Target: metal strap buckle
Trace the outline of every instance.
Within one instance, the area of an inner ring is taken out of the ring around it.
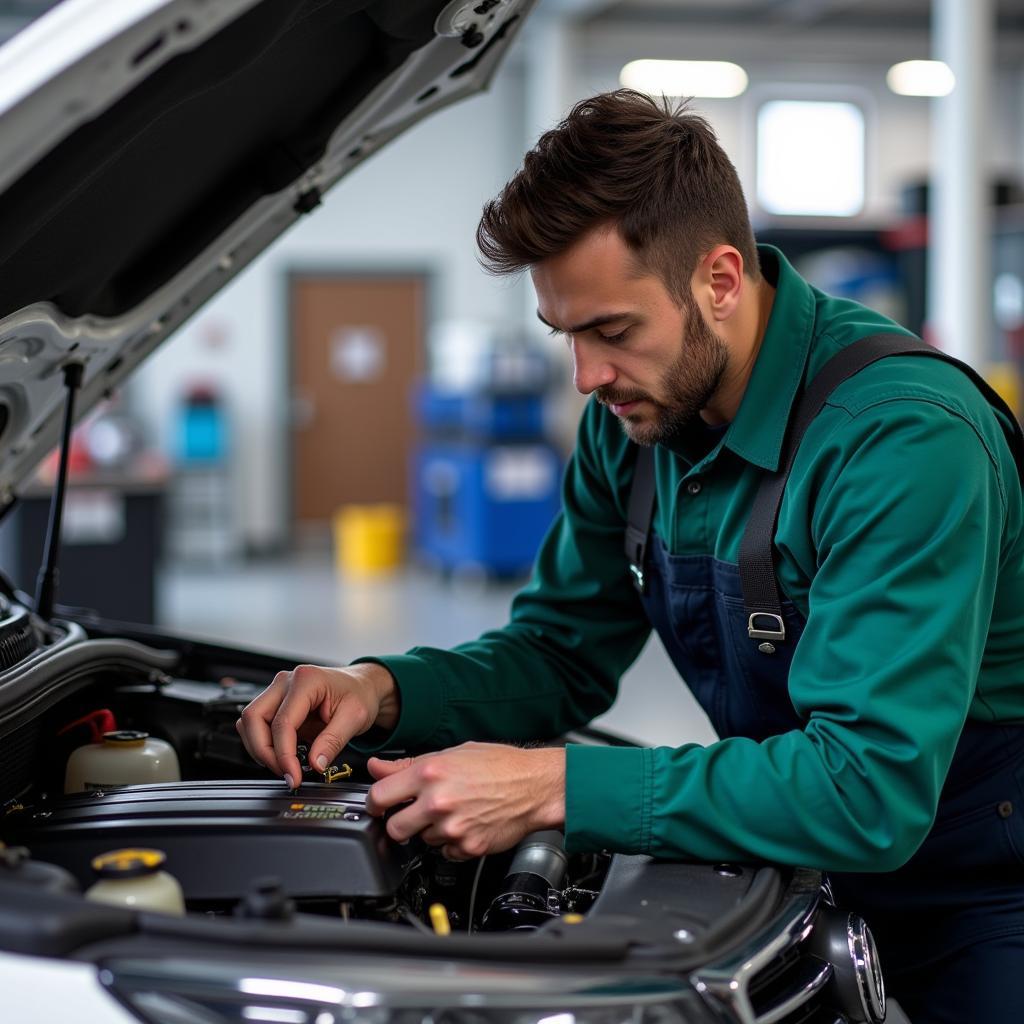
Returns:
[[[640,592],[643,593],[645,588],[645,576],[643,570],[635,564],[630,563],[629,568],[634,580],[634,582]]]
[[[782,617],[774,613],[754,612],[748,617],[748,636],[753,639],[778,640],[784,640],[786,635],[784,623]],[[755,625],[755,619],[770,619],[777,628],[773,629],[759,628]]]

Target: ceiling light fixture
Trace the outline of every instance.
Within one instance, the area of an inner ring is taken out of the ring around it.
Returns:
[[[698,61],[641,59],[632,61],[623,67],[620,73],[620,83],[624,86],[652,95],[659,95],[710,98],[733,98],[743,93],[747,87],[749,79],[744,69],[737,64],[720,61]]]
[[[898,95],[941,97],[949,94],[955,86],[955,77],[948,65],[941,61],[927,60],[910,60],[893,65],[888,71],[886,77],[887,84],[892,91]]]

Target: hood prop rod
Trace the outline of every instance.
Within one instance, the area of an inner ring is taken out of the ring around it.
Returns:
[[[65,364],[63,368],[64,384],[67,391],[64,414],[58,472],[51,502],[45,550],[45,559],[37,577],[36,612],[44,621],[49,621],[53,612],[59,574],[57,563],[59,554],[63,512],[73,425],[75,394],[82,384],[84,369],[83,363],[75,361]]]

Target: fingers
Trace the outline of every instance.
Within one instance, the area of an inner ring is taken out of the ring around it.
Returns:
[[[301,769],[296,753],[298,735],[311,741],[310,764],[322,772],[354,736],[365,732],[373,723],[378,711],[376,689],[358,673],[301,664],[293,670],[278,673],[269,687],[244,709],[236,726],[245,748],[254,759],[294,786],[301,782]]]
[[[434,815],[430,812],[428,800],[422,797],[388,818],[386,829],[389,836],[402,844],[430,827],[434,820]]]
[[[371,713],[364,702],[354,693],[349,692],[343,695],[337,708],[310,748],[309,757],[310,764],[319,771],[324,771],[337,755],[355,736],[360,734],[372,725]]]
[[[417,768],[417,758],[406,758],[390,763],[400,766],[383,778],[375,775],[377,770],[388,763],[374,757],[370,762],[377,762],[371,772],[380,780],[373,784],[367,794],[366,805],[367,812],[375,816],[380,816],[390,808],[413,799],[419,792],[423,784],[423,780]],[[412,834],[397,836],[389,828],[389,833],[402,840]]]
[[[270,686],[246,706],[236,724],[236,728],[247,751],[252,758],[279,776],[282,772],[275,755],[270,725],[284,697],[291,676],[291,672],[278,672]]]
[[[451,814],[445,821],[435,823],[421,832],[419,837],[427,844],[434,847],[440,847],[444,858],[451,860],[469,860],[506,848],[499,844],[495,845],[487,836],[478,830],[472,830],[466,822]]]
[[[304,724],[312,711],[319,706],[326,696],[323,688],[315,683],[312,678],[300,680],[306,685],[299,685],[298,670],[292,674],[292,684],[280,704],[270,726],[279,772],[290,786],[297,786],[302,780],[302,770],[296,753],[299,728]]]
[[[393,840],[403,843],[418,835],[429,845],[442,848],[444,856],[452,860],[472,859],[488,852],[495,839],[473,822],[473,813],[466,806],[464,793],[450,783],[451,765],[445,763],[451,752],[439,752],[390,762],[374,757],[368,761],[368,769],[377,780],[367,793],[366,808],[369,813],[379,816],[391,808],[397,808],[387,820],[386,831]],[[512,832],[512,838],[505,848],[518,838]]]
[[[494,845],[484,834],[469,829],[465,822],[454,820],[443,824],[436,825],[423,831],[421,838],[430,846],[440,847],[444,858],[451,860],[465,860],[472,859],[503,849],[501,845]]]
[[[409,757],[392,760],[387,760],[377,757],[370,757],[367,762],[367,769],[374,778],[379,780],[390,776],[412,765],[414,758]]]

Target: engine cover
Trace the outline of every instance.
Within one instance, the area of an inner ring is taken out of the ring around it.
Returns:
[[[294,796],[283,784],[252,781],[197,781],[128,786],[65,797],[43,809],[35,808],[8,816],[0,830],[7,842],[28,846],[34,858],[64,866],[86,887],[94,880],[90,861],[97,855],[117,848],[142,847],[161,849],[167,856],[166,869],[180,881],[187,900],[223,900],[241,898],[259,877],[276,876],[289,896],[296,898],[344,899],[389,897],[399,885],[415,852],[414,844],[402,847],[387,836],[383,821],[365,812],[366,785],[305,783]]]

